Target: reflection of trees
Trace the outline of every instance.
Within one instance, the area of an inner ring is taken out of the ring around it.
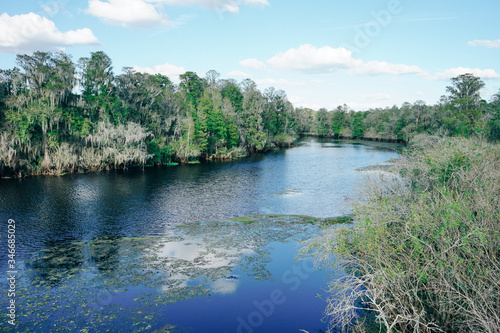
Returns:
[[[120,258],[119,258],[120,238],[112,236],[106,236],[108,237],[97,238],[92,241],[90,250],[91,260],[95,263],[97,268],[102,271],[111,272],[116,268],[119,262]]]
[[[38,257],[28,262],[27,267],[32,269],[35,274],[34,280],[53,286],[55,286],[60,283],[62,279],[72,274],[83,264],[85,259],[83,251],[84,251],[84,244],[79,242],[77,243],[72,243],[62,246],[58,246],[48,249],[40,251]]]
[[[183,300],[215,294],[230,294],[237,291],[242,278],[234,273],[236,267],[250,278],[262,280],[273,280],[270,270],[272,250],[267,246],[272,242],[286,242],[292,237],[306,238],[313,226],[306,223],[311,218],[282,216],[254,216],[244,218],[245,222],[219,221],[190,224],[173,228],[169,236],[133,238],[105,237],[95,239],[88,243],[73,243],[41,251],[39,256],[28,263],[29,270],[23,274],[30,286],[21,296],[26,303],[36,304],[36,310],[26,327],[37,321],[45,325],[53,325],[50,313],[55,308],[63,309],[58,316],[70,315],[75,323],[90,318],[96,323],[95,332],[109,325],[124,325],[128,323],[145,322],[145,318],[156,318],[159,308]],[[120,302],[127,299],[135,300],[131,304],[124,305]],[[44,295],[51,295],[40,303],[36,300]],[[117,307],[125,309],[117,312]]]

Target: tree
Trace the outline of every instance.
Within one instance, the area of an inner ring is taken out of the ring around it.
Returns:
[[[245,79],[241,85],[243,89],[244,100],[243,101],[243,108],[240,127],[243,133],[243,141],[248,151],[259,151],[264,148],[267,140],[267,136],[263,129],[263,123],[262,116],[265,100],[253,81],[249,79]]]
[[[263,114],[262,115],[264,128],[268,131],[269,136],[273,137],[281,133],[286,133],[288,126],[288,116],[286,110],[286,95],[284,91],[280,90],[277,91],[272,87],[265,89],[264,96],[266,101]]]
[[[317,112],[318,125],[317,134],[321,136],[329,136],[331,135],[332,125],[332,120],[330,112],[329,113],[327,109],[323,108],[322,108]]]
[[[353,120],[352,124],[353,130],[352,137],[355,138],[359,139],[363,138],[365,129],[364,126],[364,121],[365,115],[368,113],[360,112],[355,112],[353,116]]]
[[[235,81],[231,80],[226,80],[223,85],[221,92],[222,96],[229,99],[234,109],[237,113],[241,113],[243,109],[243,94],[238,86]]]
[[[490,103],[488,105],[486,111],[486,120],[488,125],[489,133],[489,138],[492,140],[500,140],[500,89],[492,98]]]
[[[111,59],[102,51],[91,53],[91,58],[81,58],[79,61],[81,86],[83,91],[82,98],[86,115],[90,117],[91,121],[95,122],[100,119],[106,119],[116,114],[114,118],[120,118],[121,104],[115,94],[114,77],[112,63]],[[119,122],[119,119],[115,119],[115,122]]]
[[[331,127],[333,134],[335,138],[339,138],[344,128],[347,124],[346,114],[349,112],[349,108],[345,104],[342,106],[338,106],[336,110],[333,111],[331,119]]]
[[[166,109],[163,104],[165,98],[165,94],[173,90],[173,85],[169,78],[160,74],[153,75],[144,73],[137,72],[130,68],[124,68],[125,73],[116,78],[117,90],[117,94],[123,103],[123,106],[127,115],[128,119],[146,126],[156,134],[161,134],[163,127],[168,127],[163,118],[171,115],[166,115],[162,111]]]
[[[189,71],[179,76],[181,81],[179,87],[184,96],[186,103],[190,104],[196,108],[205,88],[205,84],[204,80],[199,77],[195,72]]]
[[[220,73],[214,70],[210,70],[206,73],[205,80],[206,82],[209,87],[213,89],[217,89],[218,78],[220,77]]]
[[[453,111],[453,117],[461,122],[471,131],[474,127],[481,116],[482,108],[482,102],[480,94],[480,89],[484,87],[485,83],[479,77],[475,77],[473,74],[467,73],[451,79],[453,84],[445,89],[450,93],[449,102]]]
[[[8,99],[6,105],[7,109],[5,113],[6,118],[13,127],[15,135],[25,144],[41,147],[40,152],[36,149],[30,149],[35,156],[43,152],[42,167],[48,169],[50,165],[50,149],[55,150],[61,141],[62,131],[71,127],[71,122],[63,111],[71,107],[75,100],[72,91],[75,85],[75,68],[70,56],[64,53],[36,52],[31,55],[17,55],[17,62],[23,72],[16,70],[10,72],[10,85],[9,89],[12,93]],[[20,84],[20,89],[13,87]]]

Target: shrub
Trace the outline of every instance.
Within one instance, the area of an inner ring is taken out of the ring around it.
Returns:
[[[472,139],[428,137],[419,136],[414,139],[409,149],[394,166],[392,175],[381,173],[364,181],[362,198],[355,206],[356,223],[352,226],[330,230],[311,245],[317,260],[327,263],[334,259],[348,274],[332,283],[332,293],[327,310],[332,326],[342,326],[344,330],[364,330],[362,313],[374,313],[382,330],[390,332],[406,331],[421,332],[500,332],[500,146]]]

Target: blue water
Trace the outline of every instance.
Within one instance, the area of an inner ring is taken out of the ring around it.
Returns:
[[[114,331],[132,332],[162,330],[201,332],[298,332],[300,328],[314,332],[328,328],[323,315],[329,280],[337,273],[311,269],[312,261],[296,261],[298,240],[319,235],[322,229],[315,226],[300,227],[276,226],[267,222],[253,226],[216,224],[210,227],[197,227],[196,221],[220,220],[253,214],[292,214],[328,217],[350,213],[362,173],[356,168],[383,163],[399,155],[392,145],[367,145],[354,142],[323,140],[307,138],[301,146],[266,154],[255,155],[235,162],[215,163],[92,174],[0,180],[0,219],[7,229],[7,219],[16,220],[16,258],[18,271],[18,321],[15,329],[6,324],[6,311],[0,314],[0,331],[67,332],[84,329],[89,332]],[[132,237],[154,237],[153,247],[162,244],[171,254],[152,251],[151,257],[143,258],[149,247],[132,247]],[[110,247],[93,246],[110,235],[118,240]],[[0,272],[7,272],[7,251],[0,251]],[[50,252],[54,258],[39,251],[60,246],[60,251]],[[0,299],[3,310],[8,301],[5,292]],[[0,248],[7,249],[7,238],[2,236]],[[70,259],[61,263],[56,256]],[[5,280],[0,286],[5,290]]]

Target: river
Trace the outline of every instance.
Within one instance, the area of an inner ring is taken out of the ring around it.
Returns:
[[[258,154],[233,162],[215,162],[181,166],[139,169],[101,173],[0,180],[0,220],[4,226],[0,254],[0,270],[7,276],[8,262],[7,224],[9,219],[15,221],[15,297],[7,296],[8,282],[2,281],[0,330],[51,332],[100,332],[105,330],[129,332],[298,332],[300,328],[313,332],[327,328],[323,314],[329,279],[343,272],[316,270],[310,260],[296,261],[299,242],[319,234],[322,227],[307,215],[317,218],[333,217],[350,213],[357,186],[363,173],[355,169],[382,163],[398,156],[397,145],[305,138],[295,147],[264,154]],[[14,297],[16,303],[15,326],[9,324],[6,307]]]

